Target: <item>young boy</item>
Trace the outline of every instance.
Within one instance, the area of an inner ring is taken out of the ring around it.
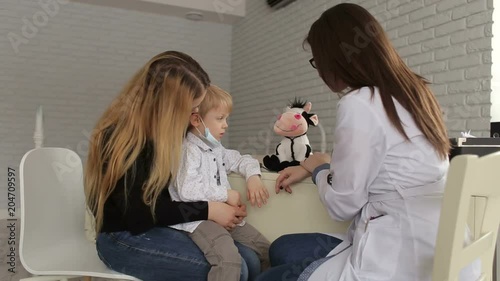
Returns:
[[[234,206],[241,205],[237,191],[231,190],[227,177],[228,173],[235,172],[245,176],[247,184],[247,196],[253,205],[257,202],[259,207],[265,203],[269,195],[260,178],[260,163],[249,155],[241,155],[238,151],[226,149],[219,143],[228,126],[227,119],[232,109],[232,98],[228,93],[216,86],[210,85],[197,113],[192,114],[190,118],[190,126],[183,144],[183,151],[180,169],[175,181],[171,185],[169,190],[173,200],[178,201],[210,201],[225,202]],[[270,245],[269,241],[253,227],[247,223],[243,222],[229,231],[212,221],[207,220],[176,225],[171,227],[181,230],[186,231],[203,252],[212,267],[208,275],[208,281],[236,281],[240,279],[241,263],[241,257],[234,243],[235,240],[250,248],[256,252],[261,262],[261,270],[266,270],[269,266],[268,250]]]

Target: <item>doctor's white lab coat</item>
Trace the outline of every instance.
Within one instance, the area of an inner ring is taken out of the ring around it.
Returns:
[[[409,113],[395,100],[396,108],[406,133],[412,142],[407,142],[391,123],[386,114],[376,87],[373,99],[369,88],[365,87],[341,98],[338,104],[334,148],[330,170],[326,169],[317,172],[314,179],[318,187],[321,199],[333,219],[342,221],[353,220],[348,232],[347,242],[352,246],[323,264],[310,276],[309,281],[376,281],[431,281],[435,244],[446,175],[449,164],[447,159],[440,159],[433,148],[417,127]],[[476,262],[462,271],[460,281],[474,280],[479,274],[479,263]],[[339,251],[338,247],[332,251],[331,255]]]

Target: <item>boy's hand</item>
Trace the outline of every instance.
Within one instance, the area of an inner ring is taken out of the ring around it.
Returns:
[[[250,176],[247,182],[247,199],[250,201],[252,206],[255,206],[256,203],[259,208],[263,205],[267,203],[267,199],[269,198],[269,194],[266,188],[258,175]]]
[[[241,197],[238,191],[230,189],[228,191],[227,189],[228,198],[226,202],[228,204],[235,207],[242,205],[241,201]]]
[[[225,229],[230,230],[232,229],[242,222],[243,218],[247,215],[245,205],[238,207],[231,206],[225,203],[219,202],[208,202],[209,208],[208,219],[213,221],[224,227]]]

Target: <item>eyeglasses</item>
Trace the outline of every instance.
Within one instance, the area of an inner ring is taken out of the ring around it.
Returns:
[[[316,64],[314,58],[311,58],[309,61],[311,65],[315,70],[316,68]]]

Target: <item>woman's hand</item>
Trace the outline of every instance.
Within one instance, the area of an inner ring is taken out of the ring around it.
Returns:
[[[254,175],[250,177],[249,178],[247,182],[247,201],[248,199],[253,207],[256,203],[259,208],[261,207],[261,206],[266,204],[269,197],[269,193],[261,180],[259,175]]]
[[[227,191],[228,198],[226,202],[228,204],[235,207],[239,206],[242,204],[241,201],[241,196],[239,192],[235,190],[229,189]]]
[[[243,220],[243,218],[247,216],[246,209],[245,205],[236,206],[238,207],[228,205],[228,204],[220,202],[208,202],[209,208],[208,219],[213,221],[222,226],[226,229],[229,230],[233,229],[236,225],[240,224]]]
[[[323,153],[313,153],[307,158],[303,161],[301,162],[301,166],[305,169],[310,173],[312,173],[316,167],[317,167],[323,164],[329,164],[331,161],[331,157],[329,154]]]
[[[285,189],[285,192],[292,193],[291,185],[295,183],[300,182],[312,174],[301,166],[292,166],[285,169],[279,172],[279,175],[276,181],[275,189],[276,193],[279,193],[281,189]]]

